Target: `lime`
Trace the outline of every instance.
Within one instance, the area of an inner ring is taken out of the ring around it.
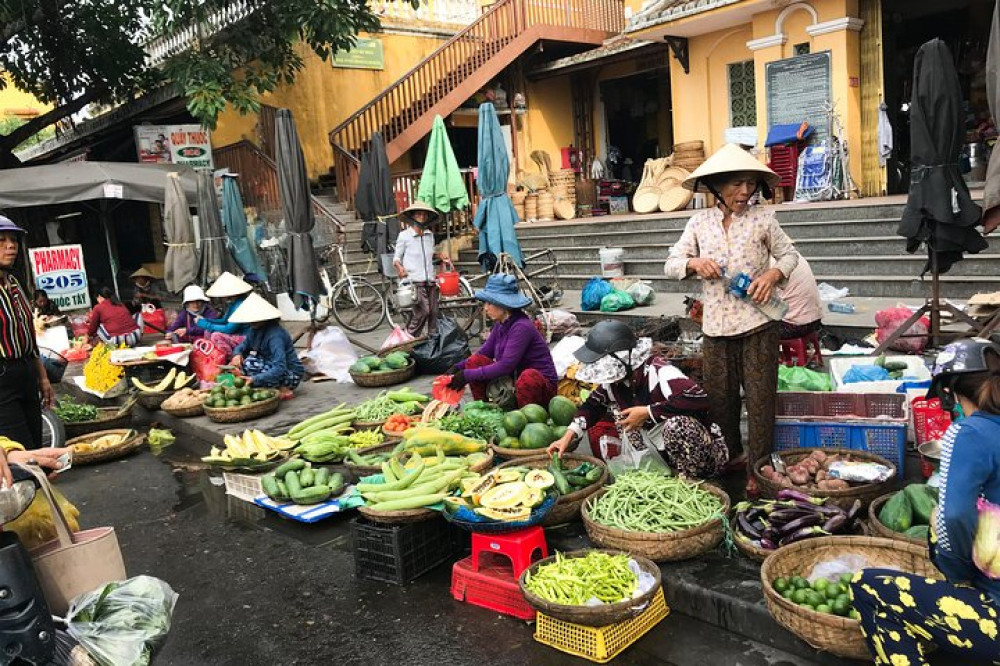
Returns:
[[[813,582],[812,587],[814,590],[822,592],[828,588],[830,584],[829,580],[821,577],[817,579]]]
[[[831,606],[833,613],[839,616],[846,616],[851,612],[852,608],[850,602],[846,596],[841,596],[834,600]]]
[[[830,606],[826,604],[821,604],[815,607],[815,611],[822,613],[829,614],[833,611]]]
[[[237,407],[239,406],[239,402],[234,399],[230,399],[232,400],[226,400],[225,403],[225,407]]]
[[[780,592],[781,596],[787,599],[791,600],[796,590],[790,587],[785,589]]]
[[[235,377],[233,383],[233,387],[237,389],[240,389],[244,387],[245,383],[244,379],[240,377]]]
[[[790,585],[797,589],[804,589],[809,587],[809,583],[803,578],[799,576],[796,576],[790,579]]]
[[[253,404],[253,399],[249,396],[243,396],[240,400],[239,402],[241,406],[244,406]]]
[[[219,385],[217,385],[212,388],[210,393],[213,395],[218,395],[223,394],[224,390],[225,390],[223,386]]]
[[[826,600],[822,594],[818,592],[811,590],[806,590],[806,597],[809,604],[814,607],[824,604]]]
[[[239,394],[241,398],[250,396],[252,392],[250,389],[244,387],[244,388],[237,389]]]
[[[848,614],[848,616],[852,619],[856,620],[860,620],[860,615],[857,610],[852,608]]]
[[[783,577],[778,577],[773,582],[773,587],[777,592],[781,593],[790,587],[790,583],[787,579]]]
[[[850,573],[845,573],[840,576],[839,582],[846,587],[853,581],[854,574]]]
[[[835,583],[828,586],[826,590],[826,597],[831,600],[841,596],[845,595],[846,591],[839,583]]]
[[[791,599],[794,603],[798,604],[802,604],[806,603],[807,599],[807,592],[803,589],[797,589],[791,594]]]
[[[225,392],[225,397],[227,401],[233,400],[237,400],[241,397],[239,389],[227,389]]]

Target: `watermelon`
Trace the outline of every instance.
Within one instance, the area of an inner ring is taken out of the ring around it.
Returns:
[[[544,407],[536,404],[528,404],[520,410],[529,423],[545,424],[549,417],[547,412]]]
[[[529,423],[522,432],[519,438],[522,448],[529,449],[543,449],[549,446],[555,439],[551,430],[548,426],[543,423]]]
[[[550,400],[548,407],[548,412],[553,422],[558,426],[566,426],[570,425],[577,412],[577,407],[571,400],[565,397],[557,395]]]
[[[560,439],[567,431],[567,426],[555,426],[551,428],[551,430],[554,439],[553,441]]]
[[[521,445],[519,439],[516,437],[509,436],[501,439],[497,446],[508,449],[520,449]]]
[[[521,411],[515,410],[505,414],[503,421],[503,427],[507,434],[512,437],[518,437],[529,421]]]

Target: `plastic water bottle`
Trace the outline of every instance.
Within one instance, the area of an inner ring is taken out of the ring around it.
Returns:
[[[851,303],[829,302],[828,307],[829,311],[834,312],[848,314],[855,314],[855,306]]]
[[[756,301],[749,295],[748,291],[753,279],[745,272],[741,272],[730,280],[728,289],[731,294],[755,307],[772,321],[781,321],[787,313],[788,305],[776,294],[772,294],[771,298],[765,303],[760,303]]]

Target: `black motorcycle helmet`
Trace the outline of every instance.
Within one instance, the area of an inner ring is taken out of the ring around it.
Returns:
[[[574,354],[577,359],[584,363],[593,363],[607,355],[617,352],[630,350],[636,346],[637,338],[631,328],[622,322],[611,320],[607,320],[598,323],[591,330],[587,337],[585,344],[578,349]]]
[[[1000,345],[993,341],[981,338],[970,338],[959,340],[944,347],[937,355],[932,372],[932,381],[926,395],[927,399],[939,398],[945,411],[954,411],[956,402],[955,384],[962,375],[990,371],[1000,363]],[[988,355],[995,356],[991,367]]]

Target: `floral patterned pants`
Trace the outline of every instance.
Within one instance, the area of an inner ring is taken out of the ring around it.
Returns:
[[[974,587],[960,586],[944,581],[929,579],[888,569],[867,569],[855,575],[850,589],[854,607],[861,616],[862,630],[876,665],[905,666],[925,666],[930,663],[926,656],[932,643],[943,650],[960,656],[965,660],[1000,662],[1000,643],[998,639],[998,610],[990,598]]]

